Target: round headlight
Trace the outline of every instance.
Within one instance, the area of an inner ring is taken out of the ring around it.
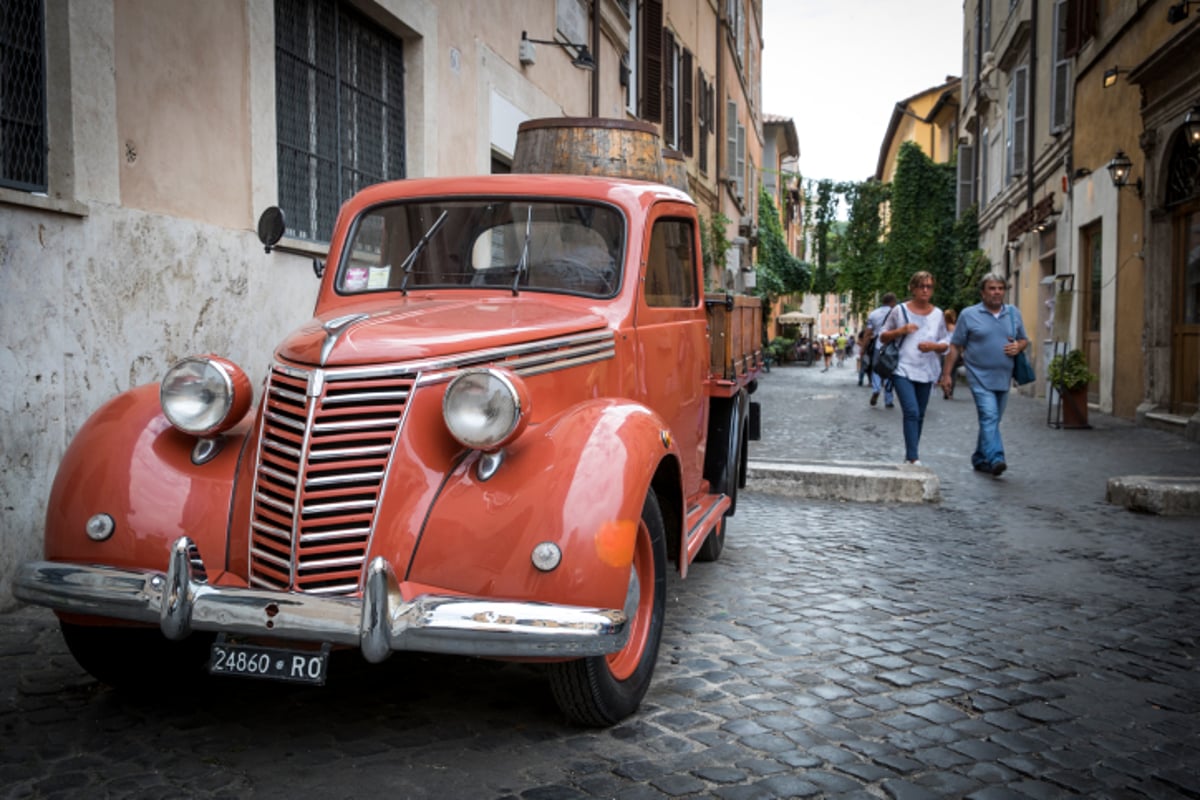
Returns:
[[[252,393],[248,377],[239,367],[224,359],[209,356],[184,359],[170,367],[160,385],[160,402],[165,415],[171,424],[183,432],[199,436],[209,436],[228,429],[240,421],[248,409]]]
[[[485,451],[498,449],[517,437],[523,429],[529,413],[529,402],[527,389],[520,378],[507,370],[493,369],[477,369],[464,371],[450,382],[443,400],[443,413],[445,422],[451,434],[466,447]]]

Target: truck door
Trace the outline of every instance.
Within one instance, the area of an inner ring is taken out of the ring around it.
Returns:
[[[707,421],[706,383],[709,353],[708,335],[699,275],[699,237],[693,208],[679,204],[660,204],[653,207],[645,229],[650,232],[643,241],[641,280],[636,316],[636,352],[638,381],[642,401],[662,416],[670,426],[683,458],[684,496],[691,497],[700,489]]]

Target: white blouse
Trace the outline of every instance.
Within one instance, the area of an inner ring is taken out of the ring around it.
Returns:
[[[896,373],[918,383],[933,383],[939,380],[942,369],[942,354],[934,351],[920,352],[917,345],[922,342],[949,343],[949,337],[942,310],[935,306],[925,315],[916,314],[905,302],[899,305],[889,314],[883,326],[883,331],[893,330],[913,322],[919,327],[915,332],[905,335],[900,347],[900,360]],[[905,311],[908,317],[905,321]]]

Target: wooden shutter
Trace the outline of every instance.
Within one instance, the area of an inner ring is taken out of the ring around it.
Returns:
[[[681,100],[680,123],[681,127],[680,138],[680,148],[685,155],[691,157],[694,152],[693,138],[694,124],[694,102],[693,83],[691,79],[693,67],[693,60],[691,52],[684,49],[681,56],[680,78]]]
[[[643,10],[642,48],[641,69],[642,96],[639,117],[652,122],[662,122],[663,38],[663,0],[645,0],[642,4]]]
[[[675,150],[678,146],[676,125],[677,117],[676,85],[678,61],[674,37],[669,30],[663,29],[662,34],[663,81],[663,139],[666,146]]]

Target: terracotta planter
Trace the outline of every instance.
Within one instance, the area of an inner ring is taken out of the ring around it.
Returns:
[[[1091,427],[1088,422],[1087,386],[1085,385],[1076,388],[1060,391],[1062,413],[1061,418],[1063,428],[1072,429],[1085,429]]]

